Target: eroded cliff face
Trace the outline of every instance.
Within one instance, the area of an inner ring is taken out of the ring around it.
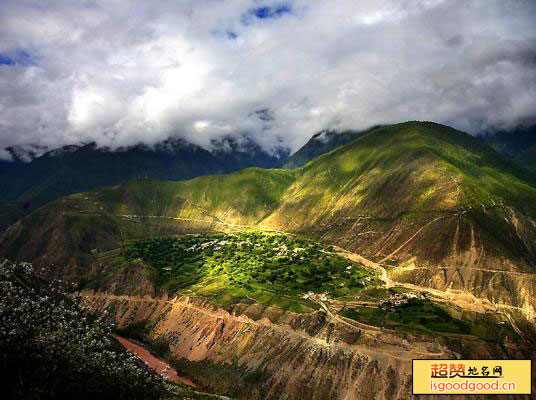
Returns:
[[[237,304],[226,310],[216,307],[204,299],[187,297],[169,299],[165,294],[160,297],[126,295],[103,292],[84,291],[78,294],[83,306],[94,312],[108,311],[121,327],[137,321],[146,321],[151,328],[151,337],[168,339],[172,357],[237,369],[236,380],[225,383],[224,391],[240,398],[257,399],[411,399],[411,359],[416,358],[452,358],[461,357],[452,348],[480,358],[525,357],[515,345],[502,347],[465,337],[436,338],[405,334],[363,326],[339,317],[333,319],[320,312],[297,314],[274,308],[265,308],[256,304]],[[211,386],[211,382],[203,381],[203,385]]]
[[[111,310],[120,326],[139,320],[145,320],[155,324],[152,336],[168,338],[173,356],[194,361],[208,360],[217,364],[222,363],[235,364],[249,372],[259,372],[264,377],[247,397],[254,399],[276,398],[297,399],[340,399],[375,398],[382,399],[407,398],[410,390],[410,380],[411,356],[450,356],[441,346],[432,347],[430,343],[412,343],[406,342],[405,346],[388,343],[393,338],[376,336],[378,332],[364,334],[351,328],[322,323],[317,315],[302,317],[295,315],[280,315],[273,324],[267,316],[256,321],[247,316],[247,309],[241,314],[216,309],[204,301],[185,297],[175,299],[123,296],[82,292],[83,305],[96,312]]]
[[[388,220],[380,220],[363,214],[356,218],[354,211],[333,216],[329,221],[319,223],[314,227],[299,227],[302,231],[362,255],[384,266],[393,280],[441,290],[458,290],[470,293],[495,303],[519,308],[528,319],[536,319],[536,221],[509,208],[496,207],[491,209],[468,210],[457,212],[438,212],[408,217],[399,217]],[[285,229],[293,230],[285,225]]]

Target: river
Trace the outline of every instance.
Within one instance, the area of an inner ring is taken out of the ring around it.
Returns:
[[[165,361],[155,356],[148,350],[144,347],[127,339],[117,335],[111,335],[118,340],[121,345],[134,354],[148,365],[152,369],[159,374],[167,378],[169,381],[182,383],[195,388],[198,386],[188,378],[178,375],[176,369],[172,367]]]

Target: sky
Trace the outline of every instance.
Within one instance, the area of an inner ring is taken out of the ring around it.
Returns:
[[[371,126],[413,120],[431,120],[473,133],[496,129],[505,129],[536,122],[536,0],[297,0],[279,1],[243,0],[46,0],[1,0],[0,5],[0,159],[9,157],[4,147],[30,144],[47,148],[94,141],[113,148],[139,143],[153,144],[175,135],[208,148],[212,138],[249,135],[269,152],[280,145],[295,150],[321,129],[364,129]]]

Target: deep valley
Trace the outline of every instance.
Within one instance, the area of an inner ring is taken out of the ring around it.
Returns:
[[[185,181],[157,181],[144,178],[57,199],[12,225],[0,237],[0,254],[9,259],[32,262],[40,277],[76,285],[72,295],[96,316],[107,312],[122,334],[146,344],[204,390],[235,398],[258,399],[405,399],[411,397],[411,360],[415,358],[536,358],[536,187],[534,177],[477,139],[457,130],[433,123],[412,122],[376,128],[294,170],[250,168],[226,175],[200,177]]]

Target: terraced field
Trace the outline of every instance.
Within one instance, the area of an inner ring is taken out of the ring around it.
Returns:
[[[481,314],[464,311],[460,314],[451,306],[441,305],[428,299],[412,298],[396,307],[380,306],[362,306],[346,307],[342,309],[340,315],[367,324],[384,328],[409,332],[427,334],[438,334],[470,335],[489,341],[501,342],[507,337],[519,338],[507,319],[492,313]]]
[[[248,298],[265,303],[272,303],[299,311],[304,306],[315,306],[309,301],[304,301],[302,297],[306,292],[323,293],[327,296],[338,297],[346,296],[378,283],[373,274],[357,263],[348,260],[336,254],[330,246],[324,246],[313,241],[273,232],[244,232],[235,234],[202,234],[158,237],[129,242],[122,250],[115,262],[126,262],[141,260],[150,269],[155,284],[173,293],[191,291],[197,294],[213,298],[219,304],[226,305],[238,298]]]
[[[119,268],[133,262],[142,263],[149,272],[155,286],[174,294],[190,294],[207,298],[219,305],[226,307],[234,304],[247,302],[279,307],[296,312],[307,312],[316,309],[326,310],[328,317],[337,318],[341,317],[384,329],[423,334],[464,335],[478,337],[485,340],[500,341],[517,335],[508,322],[498,314],[481,314],[457,310],[453,305],[441,304],[421,293],[400,288],[385,289],[380,278],[362,265],[336,253],[334,247],[292,235],[272,232],[240,232],[231,234],[215,233],[164,236],[130,241],[121,249],[109,253],[100,259]]]

